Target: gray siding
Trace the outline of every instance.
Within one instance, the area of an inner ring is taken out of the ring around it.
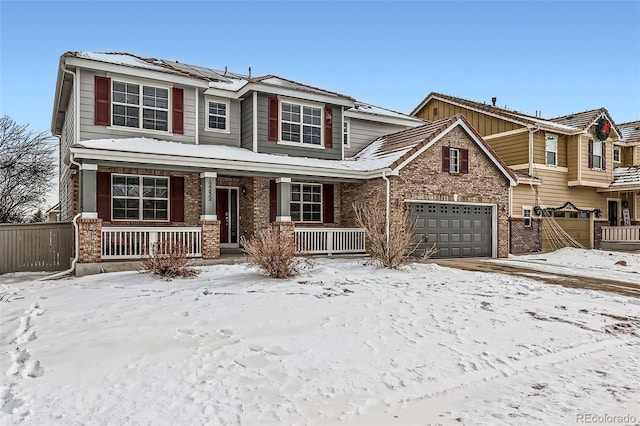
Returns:
[[[229,133],[211,131],[207,130],[208,112],[208,100],[216,100],[216,98],[206,97],[206,99],[203,94],[199,94],[199,114],[198,126],[200,130],[199,139],[199,144],[214,145],[223,145],[239,147],[241,130],[240,100],[229,100]],[[192,91],[195,89],[188,89]]]
[[[60,137],[59,164],[59,190],[60,212],[60,220],[64,221],[71,220],[74,215],[73,206],[73,185],[71,175],[71,170],[69,165],[65,164],[65,159],[69,157],[70,153],[70,147],[75,139],[75,90],[72,88],[65,114],[65,117]]]
[[[410,127],[393,124],[389,124],[357,119],[355,118],[350,118],[350,136],[350,147],[345,147],[345,158],[351,157],[357,153],[376,139],[381,136],[401,131]]]
[[[247,94],[241,105],[241,147],[246,149],[253,150],[253,94]]]
[[[189,87],[183,87],[184,91],[184,135],[159,132],[149,132],[142,129],[137,129],[119,128],[104,126],[95,126],[94,121],[94,77],[97,73],[84,69],[81,71],[80,98],[80,130],[81,140],[95,139],[114,138],[147,137],[187,143],[194,143],[195,139],[195,94],[193,88]],[[150,80],[149,84],[158,84],[165,87],[167,85],[161,81]],[[104,73],[100,73],[97,75],[104,75]],[[128,80],[125,76],[123,80]]]
[[[258,151],[263,153],[287,155],[297,157],[304,157],[326,159],[334,159],[338,160],[342,158],[342,150],[341,146],[342,136],[342,111],[341,107],[333,107],[333,147],[322,149],[307,147],[302,144],[300,146],[279,144],[268,140],[268,103],[269,95],[263,94],[258,94]]]

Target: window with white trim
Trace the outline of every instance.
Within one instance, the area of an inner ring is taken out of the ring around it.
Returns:
[[[450,148],[449,153],[450,159],[450,163],[449,172],[452,173],[459,173],[460,171],[460,150],[456,148]]]
[[[296,104],[288,102],[281,102],[281,118],[280,122],[281,134],[281,141],[315,145],[322,146],[322,108],[301,104]]]
[[[557,166],[558,154],[557,156],[558,150],[558,140],[557,136],[547,135],[545,139],[545,149],[546,165]]]
[[[350,133],[349,135],[350,127],[350,123],[349,121],[345,119],[344,121],[343,128],[343,145],[349,147],[350,145]]]
[[[526,229],[532,227],[532,210],[529,208],[523,208],[524,225]]]
[[[134,220],[169,221],[168,209],[169,201],[169,178],[165,177],[126,175],[120,175],[112,174],[112,216],[113,220]]]
[[[291,198],[290,209],[292,222],[322,222],[322,185],[318,184],[313,184],[291,183]]]
[[[139,128],[151,130],[168,131],[169,101],[169,89],[112,80],[112,99],[113,125],[116,126]]]
[[[593,168],[596,169],[602,169],[603,164],[602,157],[602,141],[596,141],[598,140],[594,141],[593,142]]]
[[[617,146],[614,146],[613,149],[613,159],[614,163],[620,163],[621,161],[621,148]]]
[[[221,100],[209,100],[207,103],[207,112],[206,129],[209,130],[224,132],[228,131],[229,111],[229,103]]]

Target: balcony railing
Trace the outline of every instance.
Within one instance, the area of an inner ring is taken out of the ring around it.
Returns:
[[[602,229],[602,242],[640,242],[640,226],[619,226],[615,227],[607,226],[603,226]]]
[[[170,250],[175,243],[180,243],[185,245],[187,249],[189,257],[201,257],[201,228],[197,227],[104,227],[102,230],[101,251],[102,259],[139,259],[142,255],[150,253],[154,243],[167,244]]]
[[[365,230],[358,228],[303,228],[295,227],[295,240],[297,249],[300,253],[307,254],[357,254],[366,252],[365,243]]]

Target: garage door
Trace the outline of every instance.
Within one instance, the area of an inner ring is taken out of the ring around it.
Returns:
[[[491,206],[483,206],[459,204],[411,203],[411,211],[416,220],[416,236],[421,242],[418,254],[435,243],[438,250],[431,258],[485,257],[492,257],[492,229],[493,219]]]

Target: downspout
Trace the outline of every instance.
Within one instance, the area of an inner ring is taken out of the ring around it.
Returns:
[[[79,259],[79,230],[77,222],[77,219],[81,217],[82,213],[80,212],[73,217],[72,221],[74,228],[74,236],[75,254],[69,269],[57,273],[40,279],[40,281],[56,279],[74,272],[77,263]],[[74,98],[74,113],[77,117],[74,117],[74,143],[79,141],[79,122],[78,118],[79,114],[79,88],[77,84],[77,74],[68,70],[61,64],[61,70],[72,75],[73,76]],[[81,167],[81,164],[75,161],[73,153],[70,153],[70,163],[77,166],[79,171]]]
[[[385,223],[386,239],[386,249],[389,250],[390,230],[390,181],[387,176],[387,171],[382,171],[382,176],[381,174],[382,179],[386,182],[386,219]]]

